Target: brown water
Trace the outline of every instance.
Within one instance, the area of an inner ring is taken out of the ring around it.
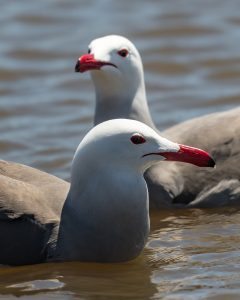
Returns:
[[[153,118],[160,129],[193,117],[238,106],[240,101],[240,0],[210,0],[113,1],[107,0],[92,1],[58,0],[29,1],[1,0],[0,30],[0,158],[27,164],[47,171],[68,180],[71,159],[80,140],[92,125],[94,105],[94,94],[88,75],[74,74],[74,65],[79,55],[86,52],[88,43],[94,38],[111,33],[121,34],[130,38],[140,50],[144,64],[148,97]],[[102,299],[240,299],[240,211],[233,209],[216,210],[197,210],[160,212],[151,216],[152,230],[145,252],[136,260],[125,264],[101,265],[75,263],[61,264],[51,264],[14,268],[1,267],[0,272],[0,299]]]

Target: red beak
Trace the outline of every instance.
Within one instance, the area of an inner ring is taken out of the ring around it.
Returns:
[[[106,62],[98,60],[95,59],[93,54],[84,54],[86,55],[82,55],[78,60],[75,66],[75,72],[80,72],[82,73],[86,71],[93,70],[99,70],[104,66],[109,65],[114,67],[117,68],[117,66],[109,62]]]
[[[167,161],[176,161],[188,163],[195,165],[199,167],[213,167],[215,166],[215,162],[211,156],[206,151],[196,148],[188,146],[183,145],[179,145],[180,149],[176,152],[168,152],[150,153],[143,156],[152,155],[160,155],[166,158]]]
[[[188,163],[195,165],[199,167],[213,167],[215,166],[215,162],[211,156],[206,151],[196,148],[188,146],[183,145],[179,145],[180,147],[179,151],[177,152],[171,152],[159,153],[160,155],[165,157],[167,159],[165,160],[174,161],[178,161]]]

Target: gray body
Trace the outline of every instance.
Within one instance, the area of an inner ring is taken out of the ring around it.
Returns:
[[[9,264],[14,265],[31,264],[46,261],[48,249],[48,245],[51,240],[54,230],[59,223],[62,207],[70,187],[69,183],[49,174],[27,166],[11,162],[1,161],[0,162],[0,239],[1,243],[0,252],[0,264]]]
[[[150,201],[150,206],[159,208],[163,207],[170,207],[177,205],[195,207],[215,207],[229,205],[240,205],[240,108],[236,108],[228,111],[210,114],[184,122],[161,132],[162,135],[179,143],[192,145],[205,150],[212,154],[216,162],[216,169],[197,168],[197,169],[190,165],[180,163],[168,164],[164,166],[164,172],[161,172],[163,166],[155,165],[148,170],[145,175],[148,184]]]

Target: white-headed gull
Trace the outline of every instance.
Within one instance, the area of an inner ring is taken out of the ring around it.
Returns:
[[[0,264],[16,265],[37,263],[47,261],[68,261],[72,260],[102,262],[114,262],[127,261],[139,255],[145,245],[149,231],[148,189],[143,176],[144,169],[160,161],[181,161],[204,167],[213,167],[215,163],[208,153],[202,150],[174,143],[162,137],[155,131],[146,125],[138,121],[123,119],[105,121],[93,128],[84,138],[78,147],[73,160],[71,175],[71,186],[65,202],[57,202],[57,206],[41,185],[45,178],[38,179],[39,174],[37,170],[29,170],[39,183],[38,187],[21,180],[1,175],[0,204]],[[51,179],[52,189],[57,188],[57,181],[47,175],[45,181]]]
[[[196,170],[190,166],[175,164],[166,166],[163,173],[159,166],[152,167],[145,174],[149,189],[150,197],[150,206],[155,207],[170,206],[177,203],[192,206],[206,207],[236,204],[240,204],[240,107],[229,111],[212,114],[185,122],[166,130],[162,134],[178,142],[191,144],[204,149],[212,153],[216,159],[218,167],[216,170]],[[121,36],[111,35],[93,40],[89,46],[88,53],[80,57],[75,67],[76,72],[90,71],[96,94],[96,103],[94,124],[113,118],[124,118],[135,119],[155,128],[148,107],[145,90],[143,66],[138,50],[129,40]]]

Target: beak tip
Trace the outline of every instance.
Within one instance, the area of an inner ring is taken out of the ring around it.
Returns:
[[[215,159],[210,158],[208,165],[208,167],[215,168],[216,168],[216,164],[214,160]]]
[[[80,64],[79,60],[78,60],[75,66],[75,72],[80,72]]]

